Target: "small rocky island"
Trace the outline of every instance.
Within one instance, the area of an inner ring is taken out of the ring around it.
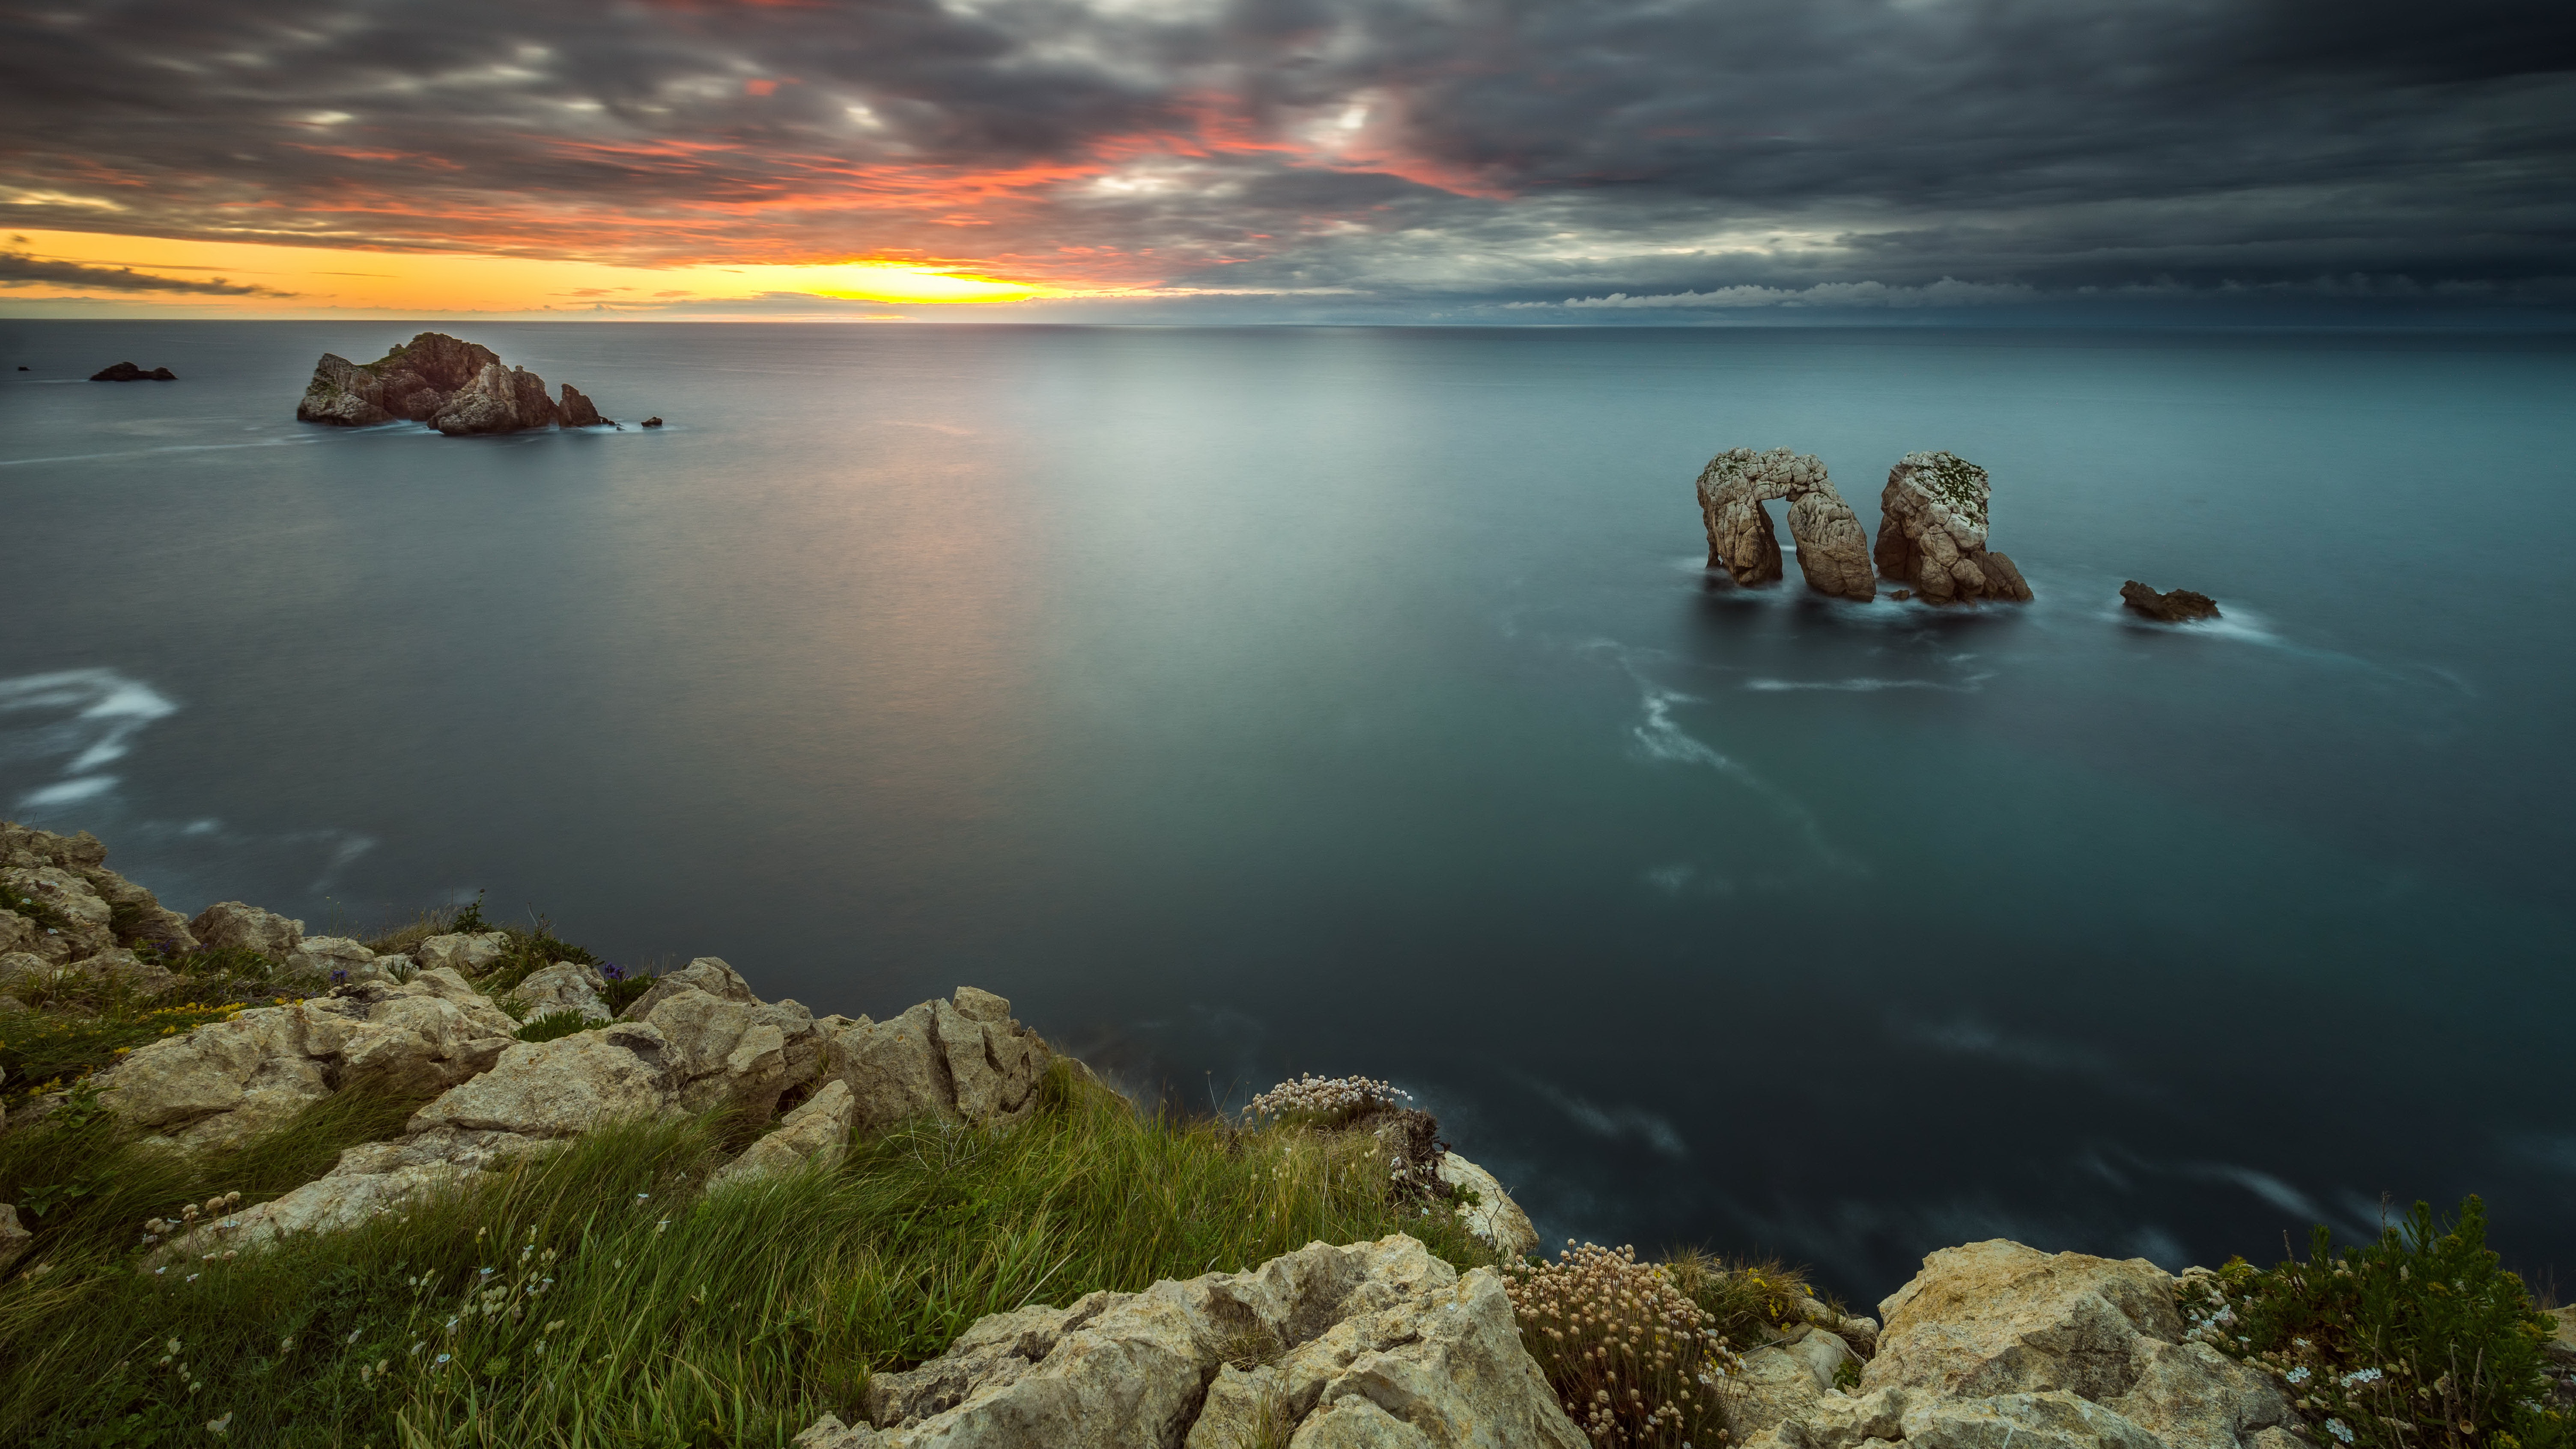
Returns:
[[[176,375],[165,366],[146,371],[130,361],[120,361],[92,375],[89,380],[96,382],[168,381],[177,380]],[[21,366],[20,371],[29,370]]]
[[[298,421],[359,427],[401,420],[424,422],[450,436],[506,433],[550,426],[567,428],[612,425],[578,389],[564,383],[559,398],[550,397],[544,379],[526,369],[507,366],[490,349],[435,332],[423,332],[374,361],[360,366],[334,354],[323,354],[296,410]]]
[[[2135,580],[2125,581],[2121,589],[2121,597],[2126,608],[2161,622],[2172,623],[2191,622],[2221,617],[2215,600],[2204,594],[2182,588],[2160,593],[2151,587]]]
[[[1784,577],[1775,527],[1763,506],[1767,500],[1787,498],[1790,528],[1806,583],[1821,594],[1866,602],[1876,597],[1872,573],[1907,586],[1896,595],[1938,605],[1987,599],[2028,602],[2034,595],[2009,556],[1985,548],[1990,486],[1987,471],[1948,452],[1909,453],[1892,469],[1882,496],[1882,524],[1874,551],[1853,509],[1835,490],[1820,459],[1781,448],[1764,453],[1741,447],[1715,456],[1701,474],[1697,488],[1709,544],[1709,569],[1723,568],[1739,586],[1758,586]]]

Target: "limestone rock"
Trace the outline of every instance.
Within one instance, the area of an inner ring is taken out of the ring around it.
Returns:
[[[49,864],[0,868],[0,892],[27,905],[2,912],[8,919],[0,922],[0,950],[20,950],[34,953],[53,965],[92,956],[117,945],[111,927],[112,909],[80,873]]]
[[[796,1439],[805,1449],[966,1449],[970,1446],[1125,1449],[1183,1445],[1196,1449],[1260,1442],[1263,1430],[1291,1429],[1293,1446],[1419,1445],[1445,1449],[1578,1449],[1585,1444],[1520,1342],[1500,1275],[1482,1268],[1461,1277],[1406,1236],[1342,1247],[1317,1243],[1246,1272],[1158,1283],[1141,1294],[1093,1293],[1066,1309],[1026,1309],[981,1320],[939,1358],[908,1373],[875,1376],[865,1392],[872,1427],[852,1428],[827,1418]],[[1244,1370],[1245,1357],[1276,1361]]]
[[[1892,470],[1882,496],[1882,521],[1874,555],[1879,573],[1891,580],[1911,585],[1924,600],[1935,605],[1984,599],[2030,601],[2032,593],[2011,558],[1986,548],[1991,488],[1987,470],[1947,452],[1909,452]]]
[[[32,1243],[32,1232],[20,1224],[14,1205],[0,1204],[0,1273],[4,1273],[18,1261]]]
[[[1822,1388],[1831,1389],[1846,1364],[1858,1367],[1863,1361],[1846,1340],[1830,1330],[1819,1327],[1811,1327],[1797,1335],[1785,1346],[1789,1356],[1804,1364]]]
[[[1789,523],[1808,586],[1829,595],[1867,601],[1875,597],[1867,539],[1855,514],[1834,488],[1820,459],[1781,448],[1762,453],[1741,447],[1715,456],[1699,476],[1697,489],[1710,548],[1709,568],[1724,567],[1739,586],[1774,582],[1783,576],[1776,533],[1762,503],[1777,498],[1789,499]]]
[[[2064,1392],[2112,1411],[2173,1449],[2250,1449],[2261,1430],[2297,1424],[2293,1410],[2267,1377],[2184,1336],[2171,1277],[2145,1260],[2114,1261],[2077,1254],[2047,1254],[2009,1241],[1995,1240],[1933,1252],[1916,1278],[1880,1305],[1886,1325],[1861,1381],[1865,1391],[1893,1385],[1972,1399]]]
[[[51,865],[81,873],[102,867],[106,856],[106,846],[88,831],[68,836],[0,820],[0,866],[34,867]]]
[[[422,970],[450,969],[467,978],[478,975],[508,951],[508,937],[502,931],[477,933],[450,933],[430,937],[414,945],[409,953]]]
[[[686,967],[662,975],[622,1013],[622,1019],[640,1021],[648,1018],[661,1002],[678,993],[690,990],[702,991],[721,1000],[751,1004],[756,998],[743,977],[720,958],[700,957],[692,960]]]
[[[660,1033],[648,1024],[622,1023],[541,1043],[517,1043],[506,1048],[489,1071],[454,1087],[413,1115],[407,1129],[415,1134],[439,1127],[504,1132],[539,1138],[567,1137],[600,1124],[653,1116],[675,1105],[679,1092],[667,1062],[671,1053]]]
[[[287,964],[316,972],[328,979],[336,972],[346,972],[344,979],[353,981],[384,975],[372,949],[351,938],[310,937],[303,939],[295,956]]]
[[[149,944],[166,956],[180,956],[199,948],[186,917],[163,907],[151,891],[96,863],[79,863],[70,850],[62,853],[68,868],[74,870],[111,909],[110,925],[120,945]]]
[[[1892,1386],[1857,1398],[1829,1392],[1802,1416],[1780,1424],[1776,1440],[1789,1449],[1857,1449],[1869,1440],[1895,1440],[1903,1437],[1903,1418],[1910,1397],[1907,1389]]]
[[[508,368],[496,359],[486,364],[470,382],[456,391],[428,421],[444,435],[457,436],[502,433],[555,425],[559,416],[541,378],[521,368]]]
[[[2031,1449],[2164,1449],[2155,1436],[2120,1414],[2066,1391],[2046,1391],[1970,1399],[1918,1396],[1905,1411],[1903,1426],[1907,1449],[2005,1449],[2016,1444]]]
[[[111,365],[92,375],[89,381],[126,382],[145,380],[177,380],[175,374],[165,366],[146,371],[129,361],[122,361]]]
[[[1773,1345],[1756,1347],[1743,1353],[1744,1369],[1735,1377],[1739,1396],[1732,1415],[1739,1439],[1747,1441],[1806,1416],[1826,1395],[1831,1382],[1819,1380],[1811,1365],[1782,1346]]]
[[[667,1042],[666,1060],[683,1109],[694,1111],[725,1104],[743,1109],[757,1120],[766,1119],[789,1086],[802,1084],[821,1063],[819,1032],[802,1007],[791,1002],[774,1005],[729,1000],[686,987],[656,1004],[647,1021]],[[803,1079],[791,1070],[789,1047],[791,1034],[800,1042],[814,1038],[815,1049],[801,1055],[806,1070]]]
[[[525,1020],[534,1021],[543,1016],[568,1011],[575,1012],[592,1021],[606,1022],[615,1016],[598,994],[607,981],[597,968],[567,961],[555,963],[529,975],[512,992],[525,1003]]]
[[[79,973],[101,983],[113,983],[142,996],[158,997],[184,984],[184,978],[160,965],[140,959],[130,949],[118,948],[64,966],[63,971]]]
[[[166,1245],[159,1257],[195,1257],[212,1251],[263,1246],[289,1234],[337,1231],[359,1226],[379,1215],[400,1211],[437,1192],[463,1185],[477,1173],[522,1155],[552,1150],[562,1144],[507,1133],[440,1128],[392,1142],[362,1144],[344,1150],[331,1172],[270,1201],[233,1212],[196,1228]]]
[[[304,923],[235,901],[212,904],[191,923],[191,930],[206,949],[249,949],[282,962],[295,953],[301,945]]]
[[[558,407],[559,425],[566,428],[607,425],[615,421],[601,416],[592,401],[567,382],[561,386],[561,397]]]
[[[1451,1150],[1442,1154],[1435,1168],[1439,1182],[1474,1193],[1478,1202],[1457,1206],[1456,1213],[1474,1235],[1511,1259],[1538,1250],[1540,1239],[1530,1219],[1490,1173]]]
[[[825,1019],[823,1072],[851,1085],[860,1130],[878,1133],[911,1119],[934,1117],[983,1122],[1018,1119],[1035,1108],[1038,1086],[1055,1054],[1042,1038],[1008,1016],[1008,1000],[970,987],[961,987],[950,1002],[925,1002],[888,1021]]]
[[[710,1180],[710,1187],[727,1182],[744,1182],[791,1172],[807,1164],[836,1165],[846,1153],[854,1122],[854,1099],[846,1083],[836,1080],[828,1082],[804,1103],[787,1113],[777,1128],[754,1142],[739,1158],[723,1167]]]
[[[2214,599],[2194,591],[2179,589],[2161,593],[2135,580],[2123,583],[2120,591],[2123,602],[2127,608],[2162,622],[2180,623],[2220,617],[2220,611]]]

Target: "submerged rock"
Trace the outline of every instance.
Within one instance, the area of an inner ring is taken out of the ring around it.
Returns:
[[[1462,1275],[1401,1234],[1344,1247],[1316,1243],[1247,1271],[1156,1283],[1142,1293],[1095,1292],[1064,1308],[1029,1308],[983,1318],[933,1361],[909,1372],[873,1375],[864,1390],[868,1425],[853,1427],[828,1414],[793,1441],[802,1449],[1132,1449],[1132,1445],[1220,1449],[1239,1444],[1438,1446],[1443,1449],[1583,1449],[1586,1443],[1523,1346],[1500,1274],[1481,1268]]]
[[[117,382],[127,382],[145,380],[177,380],[176,375],[166,367],[157,367],[147,372],[129,361],[115,363],[90,377],[90,381]]]
[[[2125,581],[2120,591],[2123,602],[2127,608],[2163,622],[2176,623],[2218,618],[2220,611],[2214,599],[2194,591],[2179,589],[2161,593],[2135,580]]]
[[[2028,602],[2034,595],[2010,556],[1986,548],[1991,484],[1986,470],[1949,452],[1919,452],[1906,455],[1892,470],[1882,496],[1882,522],[1874,552],[1877,569],[1888,580],[1910,585],[1926,603],[1940,604],[1988,599]]]
[[[1782,448],[1763,453],[1739,447],[1716,456],[1703,471],[1696,483],[1710,549],[1708,568],[1725,568],[1738,585],[1750,586],[1776,581],[1783,576],[1776,531],[1762,503],[1775,498],[1789,499],[1789,524],[1808,586],[1829,595],[1866,601],[1875,597],[1867,539],[1856,515],[1833,487],[1820,460]]]
[[[566,384],[560,406],[549,394],[543,379],[525,369],[506,366],[492,350],[441,333],[423,332],[371,364],[355,364],[334,354],[323,354],[297,408],[298,420],[356,427],[406,419],[428,423],[450,436],[502,433],[552,425],[583,426],[604,421],[587,398]]]

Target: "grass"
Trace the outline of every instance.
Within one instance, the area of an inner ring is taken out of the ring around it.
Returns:
[[[2483,1203],[2471,1195],[2453,1221],[2443,1222],[2423,1203],[2374,1242],[2335,1251],[2326,1228],[2315,1229],[2309,1258],[2258,1271],[2239,1257],[2212,1279],[2188,1279],[2181,1299],[2193,1336],[2269,1372],[2323,1428],[2328,1449],[2471,1449],[2562,1449],[2576,1440],[2566,1403],[2555,1401],[2543,1351],[2553,1328],[2518,1276],[2504,1271],[2486,1245]]]
[[[1790,1267],[1777,1258],[1729,1260],[1693,1247],[1670,1252],[1662,1265],[1679,1289],[1712,1316],[1716,1330],[1737,1346],[1751,1347],[1774,1341],[1784,1328],[1806,1321],[1799,1305],[1816,1294],[1803,1269]]]
[[[320,1131],[291,1129],[199,1171],[153,1162],[149,1184],[115,1180],[137,1164],[101,1122],[38,1129],[52,1144],[34,1175],[111,1179],[58,1224],[48,1215],[35,1248],[47,1271],[0,1287],[0,1441],[49,1449],[194,1440],[221,1420],[233,1442],[288,1445],[781,1445],[826,1410],[852,1417],[867,1373],[927,1359],[984,1314],[1255,1264],[1318,1239],[1342,1243],[1407,1230],[1462,1267],[1491,1259],[1450,1217],[1391,1202],[1373,1137],[1135,1115],[1122,1100],[1057,1068],[1032,1119],[1003,1131],[926,1123],[858,1144],[839,1168],[702,1193],[732,1124],[712,1118],[615,1127],[490,1174],[470,1188],[356,1230],[154,1274],[137,1272],[136,1223],[183,1200],[238,1189],[251,1201],[289,1179],[280,1153],[318,1160]],[[12,1138],[0,1174],[25,1171]],[[372,1125],[349,1120],[335,1130],[342,1142]]]

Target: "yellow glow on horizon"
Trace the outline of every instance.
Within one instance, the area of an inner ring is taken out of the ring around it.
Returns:
[[[786,294],[820,299],[906,304],[984,304],[1067,295],[1064,289],[977,274],[971,270],[861,259],[805,264],[698,264],[658,267],[457,253],[403,252],[181,240],[96,233],[27,230],[6,232],[0,248],[35,259],[196,282],[215,281],[262,289],[248,295],[103,286],[77,278],[0,285],[0,311],[16,300],[87,298],[122,304],[261,314],[388,310],[405,314],[627,310],[649,315],[676,305],[748,301]]]

